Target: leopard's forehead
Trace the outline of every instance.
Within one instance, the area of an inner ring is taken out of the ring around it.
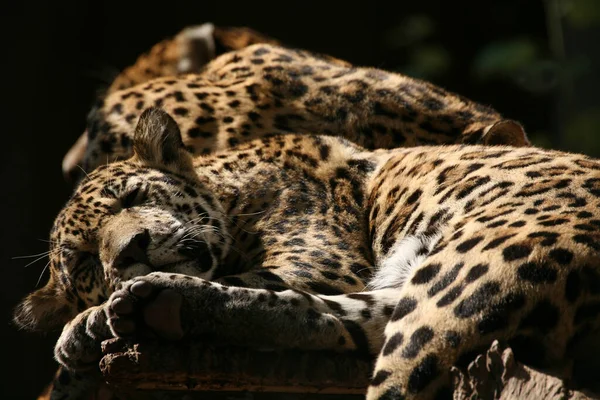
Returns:
[[[132,193],[142,191],[152,198],[155,203],[166,209],[172,209],[175,213],[181,208],[181,204],[194,202],[198,208],[198,202],[202,202],[202,207],[211,200],[210,193],[203,191],[199,193],[198,187],[187,177],[173,173],[143,166],[131,161],[113,163],[99,167],[91,173],[81,182],[73,195],[57,216],[51,232],[51,242],[53,246],[92,247],[96,245],[96,238],[97,232],[102,226],[107,218],[123,208],[123,203]]]

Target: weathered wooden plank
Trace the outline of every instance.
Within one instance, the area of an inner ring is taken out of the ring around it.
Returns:
[[[272,351],[260,351],[237,347],[226,347],[212,346],[199,343],[130,343],[120,340],[106,341],[103,347],[105,355],[100,364],[105,379],[116,392],[147,391],[212,391],[302,394],[305,399],[307,394],[335,394],[360,398],[364,395],[372,368],[371,361],[354,355],[329,352]]]

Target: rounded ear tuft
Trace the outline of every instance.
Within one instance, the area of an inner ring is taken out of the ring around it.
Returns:
[[[481,142],[486,145],[506,145],[518,147],[532,146],[521,124],[513,120],[502,120],[491,125],[485,128]]]
[[[185,156],[185,150],[180,131],[178,126],[174,119],[166,112],[158,108],[153,107],[145,110],[140,117],[136,126],[134,135],[133,146],[135,153],[140,160],[154,166],[168,166],[171,164],[178,164]]]

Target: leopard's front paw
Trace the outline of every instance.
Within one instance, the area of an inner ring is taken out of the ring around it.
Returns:
[[[121,289],[113,293],[108,301],[107,308],[108,323],[113,334],[119,337],[139,336],[146,337],[157,336],[169,340],[177,340],[183,338],[184,334],[181,318],[181,310],[183,302],[183,296],[170,285],[168,281],[162,280],[160,274],[155,273],[135,278],[123,284]]]
[[[76,370],[81,371],[96,368],[102,356],[101,347],[101,342],[109,337],[109,333],[106,327],[106,318],[103,310],[99,307],[93,307],[81,313],[66,325],[55,346],[54,352],[56,360],[66,368],[70,370]]]

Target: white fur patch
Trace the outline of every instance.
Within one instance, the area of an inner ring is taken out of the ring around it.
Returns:
[[[396,242],[388,254],[388,257],[381,262],[373,277],[366,287],[370,290],[375,290],[387,288],[401,288],[414,270],[420,266],[437,243],[441,239],[441,234],[435,234],[430,236],[421,235],[415,236],[408,236]]]
[[[214,30],[214,25],[211,23],[205,23],[200,25],[186,28],[183,33],[190,39],[213,38],[212,37]]]
[[[200,25],[187,28],[183,31],[181,36],[186,44],[195,41],[201,40],[206,45],[206,54],[204,54],[207,60],[201,60],[205,63],[209,61],[215,57],[215,44],[213,35],[214,31],[214,25],[211,23],[207,23]],[[189,59],[194,55],[190,53],[193,49],[189,48],[184,51],[185,55],[178,61],[178,72],[183,73],[190,72],[193,68],[198,67],[195,60]]]

